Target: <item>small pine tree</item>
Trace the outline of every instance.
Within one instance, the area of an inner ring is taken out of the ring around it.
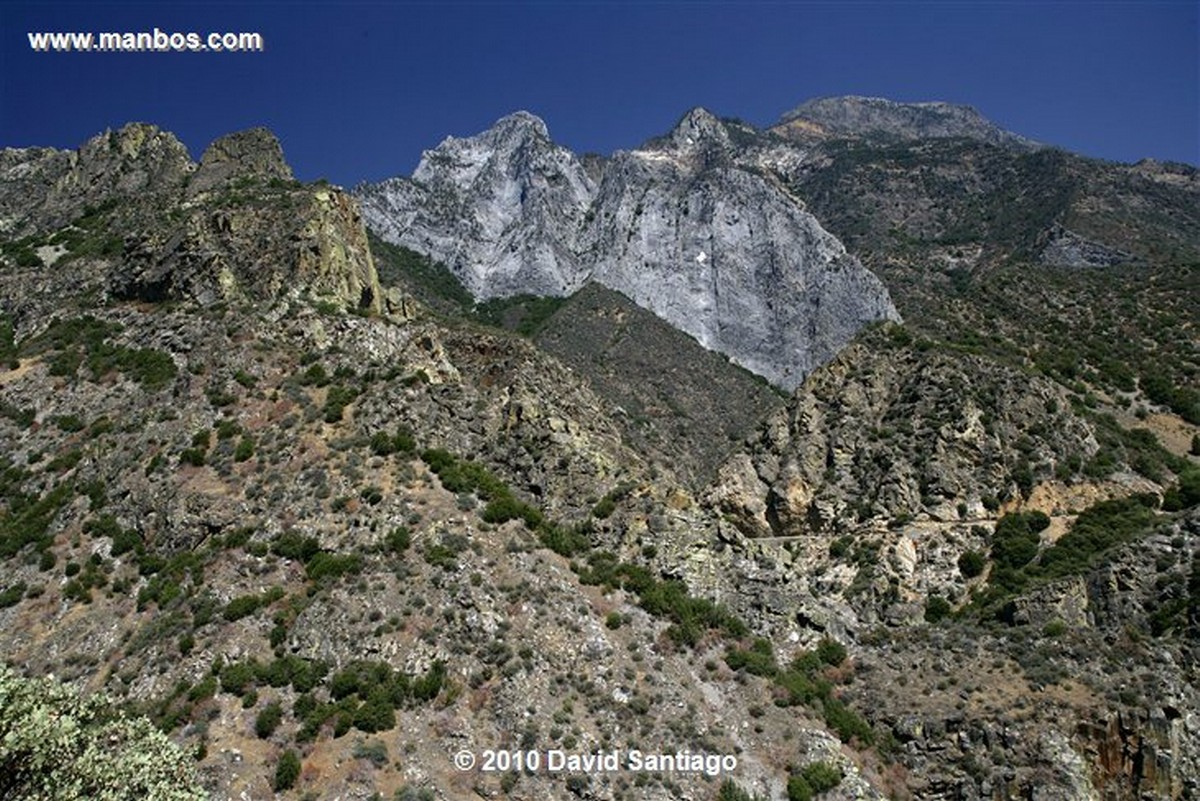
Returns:
[[[277,764],[273,785],[273,789],[277,792],[281,792],[293,788],[298,778],[301,770],[300,760],[295,750],[287,749],[281,756]]]

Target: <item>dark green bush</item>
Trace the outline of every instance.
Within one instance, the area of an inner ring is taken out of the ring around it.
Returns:
[[[254,439],[247,435],[241,438],[235,450],[233,458],[235,462],[243,462],[248,460],[253,457],[255,450],[255,446]]]
[[[931,595],[927,597],[924,613],[924,619],[930,623],[935,623],[939,622],[952,614],[953,608],[947,600],[938,595]]]
[[[1039,543],[1038,533],[1049,525],[1049,518],[1043,513],[1035,511],[1026,513],[1009,513],[999,520],[993,533],[992,550],[992,557],[998,568],[1016,570],[1027,564],[1037,556]]]
[[[248,595],[232,599],[227,604],[223,612],[225,619],[229,621],[236,621],[253,614],[262,606],[262,598],[258,595]]]
[[[255,732],[259,738],[265,739],[271,736],[282,722],[283,711],[281,705],[277,702],[272,702],[264,707],[257,716],[255,722]]]
[[[305,565],[306,573],[309,579],[318,582],[327,579],[335,579],[350,574],[356,574],[362,571],[363,564],[362,557],[357,554],[335,554],[327,552],[319,552],[309,559]]]
[[[772,645],[769,640],[760,637],[755,639],[749,649],[743,649],[731,647],[726,650],[725,660],[730,669],[737,671],[742,669],[751,674],[766,677],[774,677],[778,671]]]
[[[612,515],[616,508],[616,502],[610,496],[606,495],[592,508],[592,515],[598,519],[606,519]]]
[[[354,401],[358,393],[352,388],[339,385],[329,386],[323,410],[323,418],[326,423],[339,423],[343,418],[345,407]]]
[[[1069,531],[1044,552],[1036,571],[1039,576],[1051,578],[1076,574],[1087,568],[1106,550],[1116,545],[1131,541],[1148,532],[1155,522],[1155,516],[1151,508],[1156,501],[1150,496],[1136,496],[1129,498],[1100,502],[1083,511],[1077,518]]]
[[[372,691],[368,698],[361,703],[354,714],[353,725],[360,730],[369,733],[384,731],[395,727],[396,721],[394,709],[391,698],[386,687],[379,687]]]
[[[403,526],[399,526],[392,529],[386,537],[385,542],[387,549],[396,554],[402,554],[407,550],[411,543],[411,535],[408,529]]]
[[[721,784],[715,801],[764,801],[761,796],[753,795],[743,789],[733,780],[727,779]]]
[[[542,513],[536,507],[518,500],[510,495],[506,495],[490,500],[482,514],[483,521],[491,523],[500,524],[516,519],[522,519],[528,528],[535,529],[543,520]]]
[[[789,777],[787,788],[788,796],[788,801],[811,801],[814,797],[830,790],[837,786],[842,780],[843,776],[840,769],[823,762],[816,762],[805,766],[800,772]]]
[[[18,582],[10,586],[0,593],[0,609],[13,606],[21,600],[27,589],[27,584],[24,582]]]
[[[983,573],[986,563],[983,555],[976,551],[972,550],[968,550],[962,554],[958,560],[958,567],[962,575],[968,579],[977,577]]]
[[[299,757],[293,749],[287,749],[280,757],[276,770],[273,782],[274,791],[281,792],[291,789],[295,784],[301,772],[301,765]]]
[[[397,453],[412,453],[415,449],[415,442],[411,430],[406,427],[400,427],[393,435],[382,431],[374,433],[370,440],[370,448],[375,455],[385,456]]]
[[[284,558],[299,562],[306,562],[314,557],[321,550],[319,541],[316,537],[304,535],[293,529],[288,529],[276,537],[271,544],[271,552]]]
[[[257,681],[261,668],[253,659],[239,662],[227,664],[220,669],[220,681],[222,690],[233,695],[242,695],[248,686]]]
[[[843,645],[825,636],[818,644],[816,651],[817,658],[824,664],[836,667],[842,664],[847,659],[848,653]]]

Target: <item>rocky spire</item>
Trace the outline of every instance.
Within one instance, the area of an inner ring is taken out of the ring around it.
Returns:
[[[244,177],[273,178],[292,180],[293,174],[284,157],[281,145],[277,137],[266,128],[257,127],[224,136],[216,140],[205,150],[199,166],[189,185],[189,193],[195,195]]]

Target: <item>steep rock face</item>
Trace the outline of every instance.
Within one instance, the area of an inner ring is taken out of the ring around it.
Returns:
[[[733,162],[729,134],[724,124],[702,109],[689,113],[663,145],[616,155],[606,172],[597,201],[599,225],[589,230],[589,251],[594,255],[596,280],[627,295],[711,348],[783,387],[795,388],[809,372],[828,360],[868,322],[897,318],[885,288],[796,202],[765,179]]]
[[[518,294],[565,295],[579,288],[586,279],[586,268],[576,251],[576,239],[597,188],[573,153],[550,142],[544,122],[529,113],[519,112],[501,119],[492,129],[474,137],[459,139],[452,137],[424,155],[411,181],[399,178],[356,189],[369,225],[384,239],[428,253],[450,265],[475,297],[482,299]]]
[[[114,199],[132,197],[139,194],[178,190],[195,168],[185,146],[172,134],[146,123],[130,123],[116,131],[107,131],[92,138],[77,151],[63,151],[47,148],[7,149],[0,151],[0,231],[17,236],[60,227],[82,214],[86,208]]]
[[[1132,260],[1132,255],[1087,239],[1060,225],[1056,225],[1048,232],[1046,245],[1039,257],[1042,263],[1065,267],[1100,267],[1116,265]]]
[[[65,280],[96,283],[115,298],[151,300],[186,299],[206,304],[231,300],[267,300],[301,294],[375,311],[382,310],[382,294],[357,205],[342,190],[324,186],[304,186],[294,181],[277,138],[262,127],[232,134],[213,142],[197,167],[178,138],[153,126],[137,123],[96,136],[74,153],[47,149],[6,150],[0,153],[0,227],[11,236],[26,236],[44,264],[54,262]],[[87,271],[62,270],[82,258],[90,263]],[[37,284],[48,279],[31,276]]]
[[[967,138],[991,144],[1027,147],[1037,146],[1033,141],[1004,130],[979,114],[973,107],[943,102],[902,103],[875,97],[845,96],[812,99],[784,114],[775,130],[796,137],[855,136],[870,136],[901,140],[945,138]]]
[[[543,122],[523,112],[503,119],[491,130],[470,139],[450,139],[424,156],[411,181],[401,178],[355,189],[369,226],[389,241],[423,251],[448,264],[478,298],[523,294],[569,295],[589,279],[621,292],[714,350],[779,385],[791,389],[870,321],[897,318],[884,286],[784,190],[736,161],[735,137],[747,133],[698,108],[688,113],[669,136],[586,168],[572,153],[549,142]]]
[[[200,164],[188,187],[190,195],[198,194],[239,178],[277,178],[283,180],[293,180],[292,170],[285,162],[281,145],[273,133],[261,127],[226,135],[213,142],[202,156]]]
[[[1099,447],[1089,426],[1071,412],[1065,394],[1055,384],[970,357],[909,346],[899,331],[870,335],[809,378],[788,409],[776,413],[763,427],[761,438],[751,452],[752,472],[744,460],[727,466],[726,473],[743,476],[730,486],[760,486],[756,505],[744,506],[734,491],[721,504],[736,519],[746,519],[745,531],[761,534],[791,535],[821,529],[846,519],[922,517],[945,521],[984,515],[986,506],[1027,493],[1036,481],[1048,480],[1059,465],[1082,463]]]

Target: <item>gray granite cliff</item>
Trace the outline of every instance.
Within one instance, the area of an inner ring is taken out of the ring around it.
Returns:
[[[368,226],[386,240],[418,250],[446,263],[479,300],[517,294],[568,295],[590,279],[624,294],[709,347],[782,387],[794,389],[808,373],[834,356],[865,324],[898,317],[885,287],[770,176],[739,157],[742,128],[695,108],[666,136],[635,150],[620,152],[588,171],[578,156],[551,141],[543,121],[523,111],[501,119],[492,129],[471,138],[450,138],[424,155],[412,178],[396,178],[355,189]]]

